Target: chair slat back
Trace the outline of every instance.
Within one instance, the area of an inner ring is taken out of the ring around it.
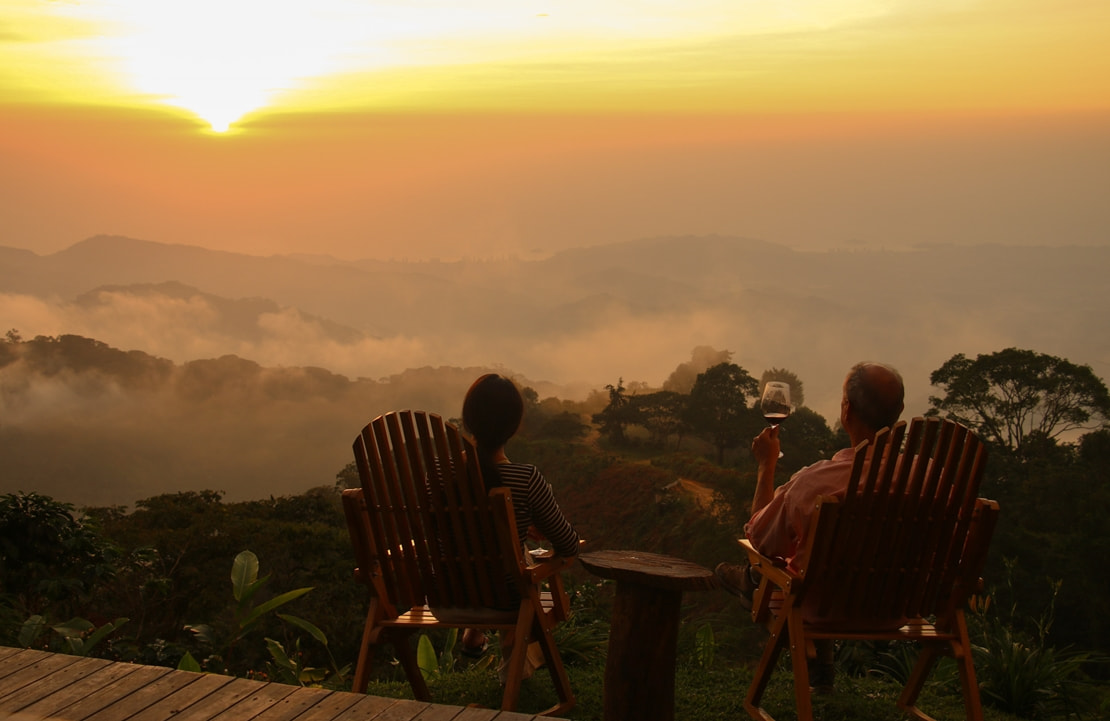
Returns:
[[[437,414],[415,411],[399,411],[379,416],[365,427],[352,445],[361,482],[369,531],[366,548],[395,612],[426,604],[436,608],[512,608],[518,601],[506,583],[504,553],[498,541],[493,512],[472,444]]]
[[[967,590],[957,581],[966,581],[967,563],[982,563],[967,541],[985,462],[985,448],[974,434],[955,422],[933,418],[916,418],[908,427],[904,421],[878,434],[873,442],[858,446],[846,498],[822,505],[812,529],[813,544],[799,559],[806,583],[804,604],[815,624],[823,618],[840,624],[858,621],[862,626],[899,625],[902,619],[947,614],[967,599]],[[963,597],[956,598],[952,589],[958,586]]]

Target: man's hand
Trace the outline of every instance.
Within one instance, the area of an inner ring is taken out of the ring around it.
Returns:
[[[774,494],[774,476],[776,464],[779,456],[780,446],[778,435],[778,426],[769,426],[760,433],[753,441],[752,450],[758,464],[756,484],[753,499],[751,512],[753,516],[770,502]]]
[[[752,444],[752,451],[758,465],[762,465],[769,464],[773,466],[779,457],[780,445],[778,437],[779,426],[768,426],[755,438]]]

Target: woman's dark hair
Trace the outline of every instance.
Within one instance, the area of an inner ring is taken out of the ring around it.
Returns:
[[[474,439],[478,455],[478,460],[486,486],[492,488],[501,485],[500,476],[494,456],[518,430],[523,418],[524,405],[522,395],[512,381],[497,374],[488,374],[480,377],[472,384],[465,397],[462,414],[464,426]]]

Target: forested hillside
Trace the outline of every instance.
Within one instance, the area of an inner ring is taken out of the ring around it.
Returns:
[[[456,395],[437,389],[468,385],[480,369],[423,369],[385,381],[352,381],[320,369],[268,369],[235,356],[182,365],[75,336],[26,340],[11,332],[0,346],[0,390],[5,408],[0,430],[4,462],[4,595],[9,631],[30,613],[85,616],[99,623],[128,617],[128,628],[112,643],[113,653],[141,659],[171,661],[185,651],[205,651],[184,626],[199,623],[229,624],[227,570],[236,553],[256,552],[275,592],[310,586],[315,589],[296,607],[326,631],[338,658],[350,652],[363,592],[350,581],[351,559],[337,491],[356,482],[349,460],[349,440],[370,415],[398,405],[431,407]],[[590,548],[637,548],[676,555],[707,565],[740,557],[737,544],[755,480],[746,443],[765,424],[754,404],[761,382],[776,377],[791,381],[800,406],[783,427],[782,481],[796,468],[832,454],[845,438],[804,404],[806,384],[788,369],[767,369],[758,378],[730,361],[729,352],[704,349],[674,369],[661,389],[616,381],[586,404],[541,395],[526,386],[527,424],[508,450],[513,459],[539,464]],[[1110,548],[1110,432],[1105,428],[1110,405],[1105,385],[1088,367],[1031,351],[1008,349],[972,359],[958,354],[931,375],[934,411],[958,419],[979,431],[990,445],[990,463],[981,493],[1000,502],[1002,513],[985,579],[995,613],[1009,613],[1030,636],[1063,648],[1097,651],[1110,647],[1110,623],[1104,617],[1110,586],[1090,565]],[[267,464],[275,452],[334,442],[334,448],[293,469],[300,484],[283,489]],[[97,493],[126,478],[133,502],[83,503],[73,497],[85,489]],[[737,613],[724,593],[699,598],[691,611],[698,619]],[[68,532],[65,543],[21,530],[30,521]],[[252,478],[234,498],[211,482],[230,475]],[[265,649],[244,647],[235,662],[245,668],[264,663]],[[66,404],[68,422],[60,427],[52,404]],[[76,502],[89,508],[58,513],[58,503]],[[24,562],[49,548],[46,561]]]

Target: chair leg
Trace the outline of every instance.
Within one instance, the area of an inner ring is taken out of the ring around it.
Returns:
[[[561,715],[569,711],[574,707],[576,702],[565,667],[557,648],[552,634],[554,623],[543,614],[539,614],[533,626],[535,637],[543,652],[548,670],[558,698],[558,704],[544,711],[539,715]]]
[[[803,623],[800,612],[789,612],[787,624],[790,648],[791,662],[794,679],[797,714],[798,721],[812,721],[813,717],[808,664],[808,649],[809,643],[803,629]]]
[[[377,636],[372,619],[368,618],[365,624],[355,673],[352,685],[352,692],[365,694],[368,684],[372,668],[373,654]]]
[[[534,619],[534,610],[530,604],[525,604],[521,609],[514,632],[512,648],[507,664],[507,674],[501,707],[503,711],[515,711],[519,696],[527,653],[529,631]]]
[[[759,663],[755,671],[744,705],[750,716],[758,721],[773,721],[772,717],[760,708],[760,703],[781,652],[788,637],[786,623],[786,615],[781,615],[774,618],[769,629],[770,637],[765,644]]]
[[[940,655],[940,649],[936,643],[923,643],[921,651],[897,702],[898,707],[907,713],[922,721],[927,721],[931,718],[915,706],[916,702]]]
[[[431,695],[418,663],[415,646],[411,641],[412,631],[400,631],[394,633],[391,637],[399,660],[416,700],[427,702],[432,700]]]
[[[968,721],[982,721],[981,699],[973,662],[972,650],[964,612],[959,609],[955,619],[959,642],[953,644],[952,650],[958,664],[966,715]]]

